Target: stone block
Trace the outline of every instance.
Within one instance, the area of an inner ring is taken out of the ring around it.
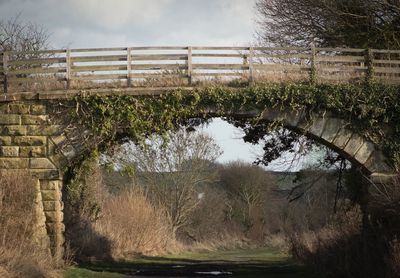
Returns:
[[[18,157],[19,155],[19,147],[15,146],[4,146],[0,147],[0,155],[4,157]]]
[[[44,180],[57,179],[61,178],[61,174],[60,174],[59,170],[53,169],[29,169],[29,171],[33,176],[39,178],[37,179]]]
[[[340,149],[344,149],[344,148],[351,137],[353,133],[353,132],[346,128],[341,128],[337,134],[333,142],[331,143],[333,144]]]
[[[4,103],[2,104],[0,104],[0,113],[3,114],[7,114],[9,112],[8,108],[8,104]]]
[[[42,146],[22,146],[21,148],[20,146],[20,151],[19,156],[22,157],[42,157],[46,156],[46,147]]]
[[[47,115],[22,115],[21,118],[21,123],[25,125],[41,125],[48,124],[50,123],[49,116]]]
[[[8,136],[0,136],[0,145],[3,146],[8,146],[12,144],[12,137]]]
[[[31,114],[35,115],[46,114],[46,107],[45,105],[37,104],[32,104],[30,110]]]
[[[27,134],[27,128],[26,126],[18,125],[12,125],[10,126],[4,126],[3,129],[2,134],[5,135],[16,135],[23,136]]]
[[[66,140],[67,142],[67,137],[64,135],[60,135],[58,136],[51,136],[50,139],[54,144],[54,145],[59,146],[65,144]]]
[[[374,172],[381,173],[393,173],[394,171],[393,167],[389,166],[384,155],[383,154],[380,150],[374,150],[373,152],[364,165],[364,167],[368,169],[371,173],[376,173]]]
[[[46,217],[46,222],[52,223],[56,223],[64,221],[63,220],[63,213],[58,211],[46,211],[44,212]]]
[[[9,113],[16,114],[29,114],[30,110],[30,105],[28,104],[16,103],[12,103],[10,104],[9,105]]]
[[[61,190],[62,186],[62,181],[60,180],[41,180],[40,182],[40,186],[41,190]]]
[[[380,184],[388,184],[393,183],[397,176],[397,174],[395,173],[372,173],[370,176],[370,180],[374,183],[379,185]]]
[[[325,124],[327,120],[327,118],[317,117],[319,118],[313,118],[311,124],[308,129],[307,132],[308,132],[318,137],[321,137],[322,134],[324,129]]]
[[[332,143],[340,129],[345,125],[345,121],[341,119],[331,118],[327,118],[325,125],[324,130],[321,136],[324,140],[330,143]]]
[[[375,148],[373,143],[368,141],[365,141],[363,145],[361,147],[357,152],[354,157],[360,164],[365,164],[368,159],[371,155]]]
[[[46,223],[46,227],[49,234],[54,234],[58,233],[63,232],[65,231],[65,227],[63,223],[57,222],[59,223]]]
[[[10,114],[0,114],[0,125],[20,125],[21,123],[21,117],[20,115]]]
[[[15,137],[14,138],[14,142],[16,145],[23,146],[45,146],[47,141],[47,138],[44,136],[17,136]]]
[[[345,152],[351,156],[354,156],[358,151],[360,149],[364,142],[364,138],[354,133],[347,143],[344,149]]]
[[[62,208],[61,201],[44,201],[43,204],[44,211],[60,211]]]
[[[0,158],[0,168],[3,169],[28,169],[29,163],[29,159],[25,158],[6,158],[2,157],[4,158]]]
[[[69,160],[73,159],[77,154],[77,152],[73,146],[71,145],[67,145],[62,148],[61,153]]]
[[[58,125],[46,125],[48,126],[42,125],[30,125],[28,126],[27,127],[27,134],[30,135],[44,135],[48,136],[53,135],[58,135],[62,134],[63,130],[62,126]]]
[[[56,154],[48,157],[49,160],[55,165],[60,168],[68,164],[68,159],[62,154]]]
[[[300,110],[282,110],[275,108],[270,108],[266,109],[262,112],[260,117],[268,121],[281,121],[286,125],[293,126],[297,126],[302,116],[302,109]]]
[[[30,158],[30,167],[28,168],[35,169],[56,169],[55,165],[48,159],[46,158]]]
[[[58,191],[59,190],[41,190],[42,198],[43,202],[48,201],[59,201],[60,199],[60,195]]]

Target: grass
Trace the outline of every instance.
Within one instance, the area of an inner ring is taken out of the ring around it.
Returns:
[[[269,248],[259,248],[250,250],[235,250],[211,252],[189,252],[177,255],[172,255],[161,257],[145,257],[131,261],[108,263],[101,263],[82,266],[78,268],[72,268],[67,271],[65,275],[66,278],[81,278],[102,277],[106,278],[121,277],[127,277],[123,275],[136,275],[133,277],[199,277],[198,272],[220,271],[233,273],[224,277],[240,278],[245,277],[250,278],[263,277],[267,276],[273,278],[310,278],[314,277],[304,267],[297,264],[291,260],[289,256],[275,249]],[[211,277],[206,275],[200,275],[200,277]]]

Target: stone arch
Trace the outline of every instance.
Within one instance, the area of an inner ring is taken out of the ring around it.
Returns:
[[[350,123],[343,119],[336,117],[329,112],[325,112],[318,114],[314,113],[310,116],[302,110],[296,111],[290,109],[286,110],[272,109],[266,109],[261,114],[260,118],[269,121],[281,121],[285,127],[305,135],[335,151],[356,165],[362,168],[363,172],[370,176],[371,180],[377,182],[383,182],[394,175],[395,170],[390,164],[380,148],[375,144],[354,131],[350,127]],[[310,117],[312,120],[308,120]]]
[[[53,255],[60,259],[63,253],[64,235],[62,191],[63,181],[63,169],[70,164],[73,159],[88,150],[85,143],[68,137],[68,133],[63,126],[51,120],[50,114],[53,104],[50,100],[35,100],[7,101],[0,104],[0,170],[21,169],[27,170],[39,180],[40,193],[36,199],[40,200],[39,210],[43,210],[45,217],[45,226]],[[311,123],[306,120],[306,113],[294,111],[290,109],[283,111],[276,109],[267,109],[263,111],[236,111],[235,116],[256,117],[268,121],[280,120],[288,128],[305,134],[340,153],[353,162],[362,167],[372,177],[379,179],[391,175],[393,171],[379,147],[347,128],[346,122],[329,114],[317,115]],[[217,116],[222,116],[211,109],[208,113]]]

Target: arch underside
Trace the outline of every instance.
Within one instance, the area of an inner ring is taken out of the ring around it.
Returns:
[[[0,104],[0,170],[5,171],[17,169],[27,170],[40,180],[40,192],[41,208],[44,212],[47,231],[53,252],[56,256],[61,257],[63,246],[63,204],[62,200],[63,174],[64,169],[72,164],[77,157],[90,151],[87,143],[76,139],[73,134],[69,134],[67,129],[55,119],[50,116],[50,111],[54,103],[43,100],[33,100],[29,101],[21,101],[7,102]],[[348,123],[327,113],[313,116],[311,121],[307,120],[306,113],[289,109],[283,111],[276,109],[266,109],[262,111],[237,111],[232,114],[236,117],[253,117],[267,121],[281,121],[287,128],[303,134],[336,151],[349,160],[362,168],[364,172],[376,181],[392,176],[394,171],[378,146],[352,131]],[[210,109],[206,114],[218,117],[223,115]],[[80,131],[83,135],[86,131]]]

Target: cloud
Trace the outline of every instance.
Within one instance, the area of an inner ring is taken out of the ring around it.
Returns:
[[[217,45],[248,44],[253,38],[253,10],[254,0],[130,0],[11,0],[0,0],[0,18],[7,19],[20,12],[22,19],[37,23],[45,27],[51,34],[52,47],[87,47],[133,45],[150,45],[161,44],[170,45],[174,44],[183,45],[193,44],[202,45]]]
[[[167,6],[173,2],[172,0],[155,0],[151,1],[145,0],[84,0],[86,1],[78,0],[69,0],[72,10],[76,11],[76,17],[81,18],[88,22],[104,29],[117,30],[131,26],[134,24],[143,25],[158,22]]]

